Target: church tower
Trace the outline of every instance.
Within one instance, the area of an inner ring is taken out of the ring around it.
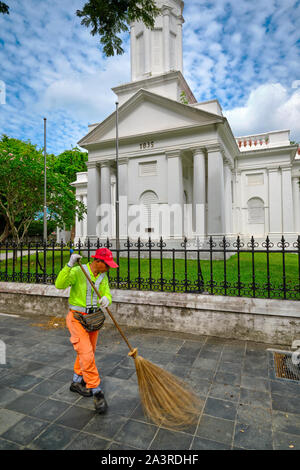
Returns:
[[[184,21],[183,15],[184,3],[182,0],[157,0],[156,2],[162,13],[156,18],[153,30],[148,28],[141,22],[133,22],[131,25],[130,38],[131,36],[131,82],[112,89],[118,96],[119,103],[122,104],[126,101],[141,88],[148,90],[176,101],[180,101],[183,91],[185,100],[190,104],[197,103],[193,94],[183,76],[183,59],[182,36],[182,28]]]
[[[131,24],[131,81],[141,80],[153,76],[167,73],[173,71],[179,71],[183,74],[182,45],[182,27],[184,20],[182,14],[183,14],[184,2],[180,0],[160,0],[156,2],[161,9],[162,15],[158,16],[153,30],[147,29],[142,22]]]

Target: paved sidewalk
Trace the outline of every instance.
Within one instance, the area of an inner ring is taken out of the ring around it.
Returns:
[[[6,365],[0,366],[0,449],[86,449],[90,450],[113,449],[193,450],[246,449],[259,450],[280,449],[291,450],[300,449],[300,383],[275,378],[271,354],[267,352],[267,348],[277,346],[256,343],[158,331],[123,328],[132,345],[139,347],[139,354],[164,368],[182,377],[196,389],[199,396],[203,398],[204,406],[197,424],[183,432],[173,431],[154,425],[145,418],[141,409],[133,359],[127,357],[128,349],[115,327],[108,325],[102,330],[97,349],[96,358],[109,408],[105,416],[95,415],[92,398],[84,398],[69,391],[75,354],[69,341],[69,334],[65,328],[47,329],[33,325],[42,319],[0,316],[0,339],[6,343]]]

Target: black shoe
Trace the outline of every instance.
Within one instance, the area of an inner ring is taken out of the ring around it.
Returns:
[[[70,387],[70,391],[78,393],[83,396],[86,397],[91,397],[92,395],[92,391],[86,388],[82,383],[72,382],[71,386]]]
[[[94,403],[96,411],[100,414],[104,414],[106,412],[107,408],[107,403],[105,399],[104,395],[102,391],[100,391],[95,394],[94,395]]]

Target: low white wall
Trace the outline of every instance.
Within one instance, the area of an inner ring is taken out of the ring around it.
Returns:
[[[110,309],[120,325],[124,325],[155,329],[185,332],[200,335],[208,335],[226,338],[233,338],[268,343],[290,345],[294,339],[300,339],[300,302],[294,301],[258,299],[202,295],[195,294],[116,290],[112,289],[113,303]],[[68,310],[68,303],[69,289],[62,291],[52,286],[15,283],[0,283],[0,312],[5,313],[35,315],[35,314],[65,316]],[[106,321],[111,322],[108,313]]]

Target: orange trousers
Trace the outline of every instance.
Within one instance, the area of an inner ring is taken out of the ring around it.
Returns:
[[[74,349],[77,353],[77,355],[74,366],[74,372],[78,375],[83,376],[87,388],[95,388],[99,386],[101,380],[95,362],[95,355],[96,347],[99,331],[91,332],[87,332],[78,320],[75,319],[71,310],[66,317],[66,323],[71,336],[70,341],[73,345]]]

